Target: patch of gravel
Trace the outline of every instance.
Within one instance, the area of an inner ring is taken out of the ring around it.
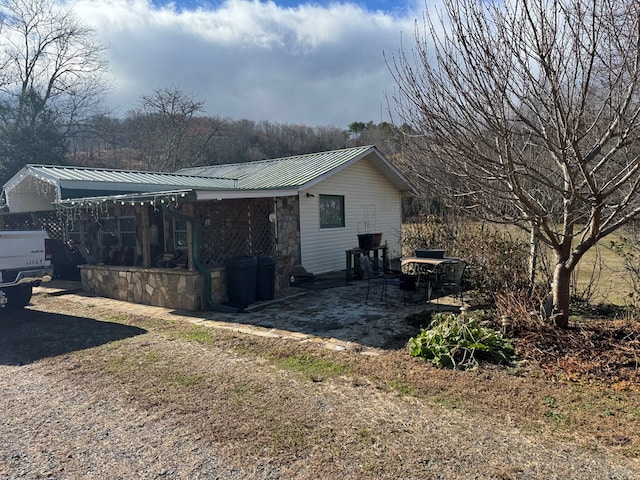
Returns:
[[[47,371],[46,364],[38,363],[19,367],[0,366],[1,415],[0,440],[0,478],[7,479],[109,479],[123,478],[155,479],[166,478],[211,479],[217,478],[240,479],[248,478],[246,472],[228,469],[218,456],[215,445],[201,441],[182,425],[179,418],[167,418],[124,404],[117,398],[105,398],[99,393],[84,390],[59,379],[55,371]],[[278,478],[266,472],[257,478]]]

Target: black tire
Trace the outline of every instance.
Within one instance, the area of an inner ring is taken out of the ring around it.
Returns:
[[[5,308],[10,309],[16,309],[23,308],[28,305],[31,299],[32,295],[32,287],[30,284],[22,285],[18,285],[13,287],[5,288],[4,293],[7,299],[7,304],[6,302]]]

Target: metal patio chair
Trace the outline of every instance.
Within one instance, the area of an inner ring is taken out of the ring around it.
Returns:
[[[442,270],[438,277],[437,288],[442,292],[451,291],[454,298],[459,298],[461,303],[463,302],[463,294],[464,290],[463,281],[464,274],[467,264],[464,260],[460,260],[454,263],[447,264]]]
[[[380,301],[384,300],[386,309],[388,307],[388,289],[389,285],[399,285],[400,272],[385,273],[379,262],[376,262],[367,256],[363,256],[360,260],[363,277],[364,277],[368,280],[365,302],[367,305],[372,285],[381,285]]]

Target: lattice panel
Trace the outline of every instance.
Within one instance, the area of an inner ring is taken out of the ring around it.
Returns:
[[[3,230],[29,230],[35,228],[34,222],[32,217],[28,212],[23,214],[8,214],[3,216]]]
[[[21,213],[7,214],[3,216],[3,230],[30,230],[34,229],[39,230],[43,229],[47,231],[50,237],[57,240],[64,241],[64,225],[55,210],[50,212]]]
[[[40,228],[45,230],[49,233],[50,238],[62,241],[66,240],[65,236],[64,223],[57,214],[57,212],[41,212],[36,214],[39,225]]]
[[[227,200],[198,204],[198,216],[202,224],[201,249],[201,260],[206,264],[211,266],[223,264],[226,259],[234,256],[247,254],[271,256],[275,254],[275,225],[269,221],[269,214],[273,212],[273,201],[269,199],[244,199],[242,200]]]

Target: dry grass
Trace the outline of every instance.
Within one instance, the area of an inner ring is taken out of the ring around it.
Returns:
[[[633,287],[628,272],[626,272],[623,258],[615,253],[610,247],[611,242],[620,239],[620,233],[613,233],[586,252],[574,272],[572,292],[579,296],[589,292],[588,296],[591,303],[606,303],[623,306],[630,305],[630,296],[633,292]],[[545,256],[547,265],[553,265],[553,252],[541,244],[541,254]],[[513,233],[522,236],[523,240],[526,240],[524,232],[518,230]]]
[[[596,335],[576,329],[565,342],[542,331],[518,344],[525,361],[511,368],[487,366],[468,372],[440,370],[399,350],[352,352],[333,352],[310,343],[262,338],[178,322],[127,315],[93,307],[83,313],[79,304],[74,312],[142,329],[148,333],[48,359],[49,367],[63,381],[154,414],[178,419],[199,439],[219,445],[219,452],[237,469],[247,468],[247,461],[257,469],[277,468],[279,478],[478,478],[537,478],[632,478],[640,473],[640,394],[636,368],[626,376],[626,383],[596,370],[582,371],[573,364],[589,365],[587,352],[600,342]],[[68,300],[53,297],[34,299],[38,308],[54,312],[68,312]],[[629,348],[637,348],[638,323],[622,325],[637,336],[605,335],[611,345],[626,341]],[[607,349],[599,350],[604,359]]]
[[[609,242],[619,238],[617,234],[613,234],[598,245],[587,252],[576,269],[577,291],[584,291],[592,281],[595,281],[592,303],[607,303],[624,306],[630,304],[630,296],[633,292],[633,287],[629,275],[625,270],[624,259],[611,250]]]

